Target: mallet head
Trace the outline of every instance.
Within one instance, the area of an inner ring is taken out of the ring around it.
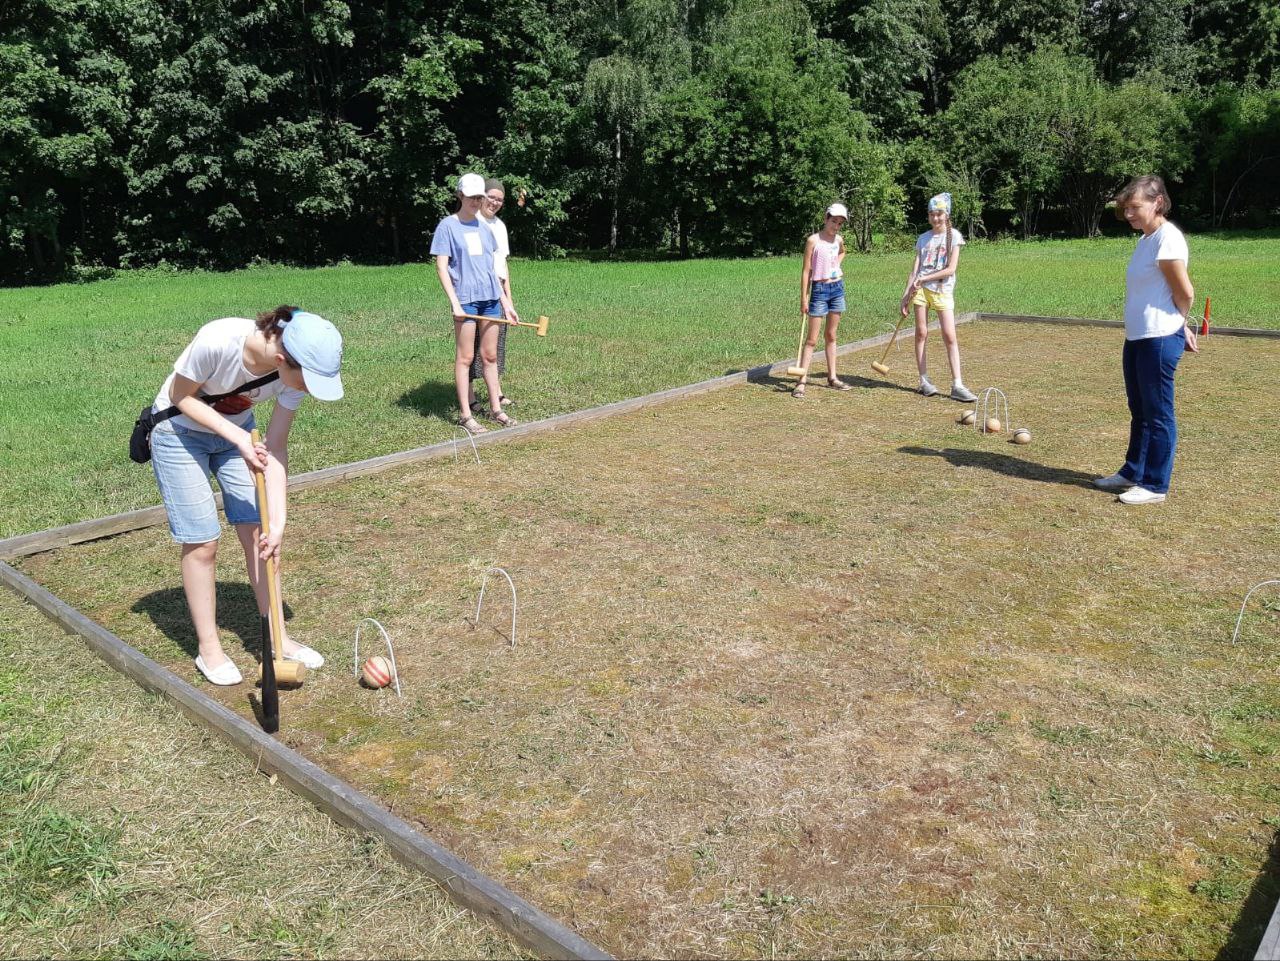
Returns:
[[[807,373],[807,368],[796,366],[792,366],[787,368],[786,372],[788,376],[804,377]]]
[[[304,683],[306,672],[306,665],[300,662],[272,659],[276,683],[280,687],[299,687]],[[260,680],[262,673],[261,664],[259,668]]]
[[[536,332],[537,336],[546,336],[549,319],[546,315],[542,315],[538,317]]]
[[[878,361],[873,361],[871,364],[872,369],[876,372],[882,375],[887,375],[890,369],[884,364]]]

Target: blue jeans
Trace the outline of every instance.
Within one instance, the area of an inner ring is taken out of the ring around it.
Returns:
[[[1125,462],[1119,473],[1132,483],[1156,493],[1167,493],[1169,486],[1177,437],[1174,401],[1174,377],[1178,363],[1185,349],[1185,334],[1181,330],[1168,336],[1125,341],[1123,352],[1123,370],[1131,421],[1130,439]]]
[[[843,279],[834,281],[815,281],[811,283],[808,316],[813,317],[824,317],[830,312],[843,313],[846,308],[845,289]]]
[[[259,522],[255,485],[248,466],[237,448],[217,434],[182,427],[169,420],[157,425],[151,432],[152,463],[173,538],[177,543],[204,543],[217,540],[221,532],[210,476],[216,476],[223,495],[223,506],[229,523],[233,525]],[[255,424],[251,420],[244,425],[246,430],[252,430]]]

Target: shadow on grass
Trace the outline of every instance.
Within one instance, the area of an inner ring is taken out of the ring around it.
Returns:
[[[255,597],[249,585],[243,582],[219,582],[217,586],[217,626],[224,641],[232,634],[238,639],[244,651],[250,654],[256,662],[262,650],[259,616]],[[161,632],[192,658],[198,654],[198,646],[184,591],[180,588],[166,588],[141,597],[131,608],[133,612],[147,615]],[[286,621],[293,616],[288,604],[283,604]]]
[[[1253,958],[1257,952],[1280,895],[1280,834],[1276,834],[1272,841],[1266,862],[1262,866],[1251,890],[1236,920],[1232,926],[1229,937],[1217,956],[1217,961],[1230,961]]]
[[[975,467],[1017,478],[1096,490],[1092,484],[1095,474],[1044,465],[1022,459],[1018,457],[986,451],[955,449],[940,449],[915,446],[900,447],[898,452],[920,456],[941,457],[956,467]]]
[[[841,373],[840,379],[854,389],[890,389],[912,393],[917,392],[912,388],[892,381]],[[778,376],[765,373],[750,379],[750,383],[772,387],[779,392],[789,392],[796,386],[797,378],[788,376]],[[807,388],[815,391],[831,389],[827,387],[825,372],[810,373],[807,384]]]
[[[440,417],[448,421],[453,420],[457,410],[457,396],[455,384],[451,381],[432,380],[425,382],[401,395],[396,402],[397,407],[416,411],[424,417]]]

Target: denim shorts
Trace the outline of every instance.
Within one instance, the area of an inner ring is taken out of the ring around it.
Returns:
[[[173,538],[178,543],[204,543],[219,539],[221,531],[210,477],[215,475],[223,495],[223,506],[229,524],[257,524],[259,520],[255,485],[249,469],[237,447],[217,434],[182,427],[169,420],[158,424],[151,432],[152,463]],[[252,431],[254,424],[251,418],[243,427]]]
[[[811,285],[808,315],[812,317],[825,317],[829,312],[842,313],[846,310],[845,290],[843,279],[826,282],[814,281]]]
[[[488,300],[460,304],[464,313],[479,316],[500,318],[504,315],[500,300]],[[476,323],[469,320],[463,322]]]

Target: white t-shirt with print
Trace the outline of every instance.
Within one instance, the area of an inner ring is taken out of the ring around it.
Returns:
[[[165,381],[155,400],[153,410],[161,411],[171,406],[170,392],[175,374],[202,384],[199,393],[210,396],[229,392],[264,375],[251,372],[244,365],[244,345],[256,328],[254,320],[242,318],[223,318],[205,324],[175,362],[173,371]],[[282,407],[295,411],[306,395],[305,391],[289,388],[279,379],[244,394],[254,405],[274,397]],[[180,413],[172,419],[173,423],[186,429],[208,431]],[[224,417],[239,426],[245,426],[252,415],[252,409]]]
[[[499,279],[509,279],[507,260],[510,254],[508,231],[501,219],[496,217],[492,218],[483,217],[484,221],[493,233],[497,247],[494,257],[494,269]]]
[[[1181,261],[1188,264],[1189,250],[1185,237],[1178,227],[1167,221],[1149,236],[1140,237],[1126,270],[1126,293],[1124,313],[1125,333],[1127,341],[1168,336],[1181,330],[1186,320],[1175,304],[1172,290],[1159,266],[1159,261]]]
[[[920,258],[919,275],[943,270],[947,266],[946,233],[935,233],[931,230],[921,234],[918,238],[915,247]],[[942,280],[927,282],[924,286],[933,292],[949,293],[954,290],[956,283],[956,273]],[[951,231],[953,249],[963,246],[966,242],[961,232],[952,226]]]

